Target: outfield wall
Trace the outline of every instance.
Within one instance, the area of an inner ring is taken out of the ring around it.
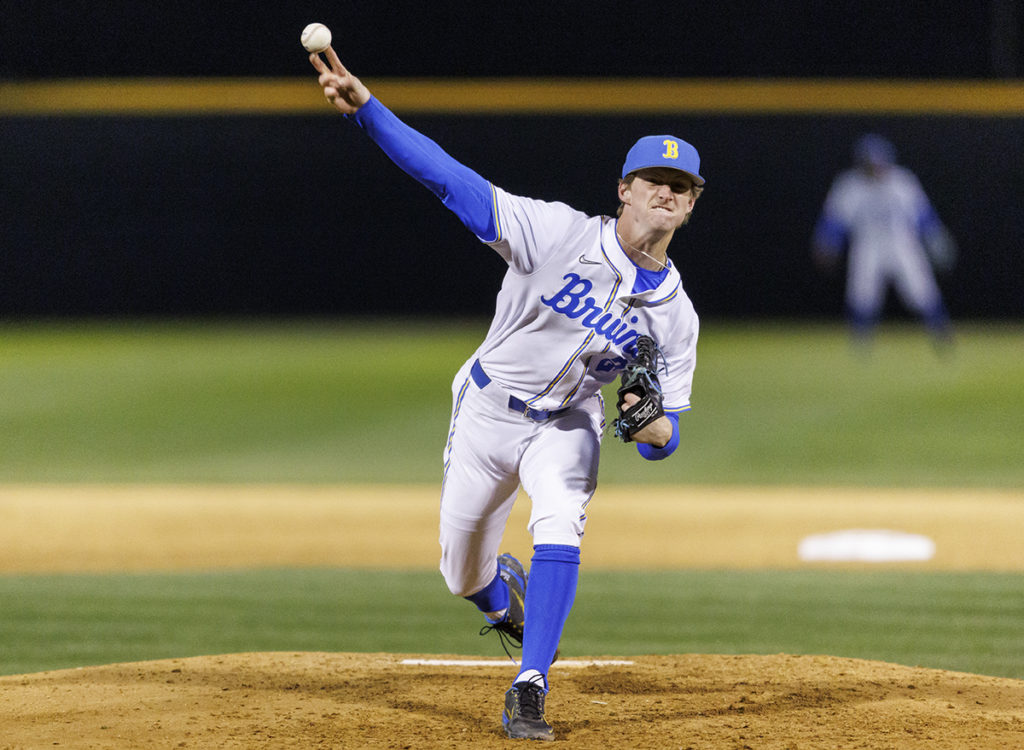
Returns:
[[[1010,0],[938,0],[918,6],[871,0],[854,3],[694,3],[632,8],[577,2],[470,5],[459,0],[390,4],[265,3],[243,14],[233,5],[186,0],[161,4],[115,0],[90,4],[37,0],[4,9],[0,43],[0,315],[245,315],[387,313],[487,314],[502,269],[428,194],[403,178],[324,104],[298,36],[311,20],[327,23],[343,60],[403,115],[493,182],[513,191],[566,202],[592,214],[615,210],[614,185],[625,152],[638,135],[668,131],[698,145],[709,184],[692,224],[672,250],[702,316],[840,317],[841,278],[821,278],[809,259],[808,238],[831,177],[848,163],[851,140],[867,129],[893,137],[906,164],[915,169],[963,248],[961,265],[943,282],[954,316],[1024,318],[1024,51],[1021,3]],[[471,75],[485,79],[474,95],[447,107],[442,102]],[[130,76],[147,82],[148,109],[126,92]],[[822,85],[797,103],[777,83]],[[24,88],[41,81],[53,85],[25,109]],[[405,97],[397,78],[422,84],[418,99]],[[301,81],[307,94],[279,96],[286,81]],[[532,93],[508,93],[507,86],[541,80]],[[204,100],[203,88],[213,79],[230,81]],[[695,82],[698,88],[665,92],[664,83]],[[565,90],[542,83],[553,78],[578,83]],[[868,83],[855,93],[843,87],[850,81]]]
[[[504,267],[425,190],[403,176],[353,126],[332,115],[207,115],[184,112],[159,115],[9,115],[0,119],[5,144],[0,156],[0,315],[109,315],[433,313],[487,314]],[[897,143],[903,162],[915,169],[961,246],[960,265],[941,281],[954,316],[979,318],[1024,316],[1024,199],[1024,117],[994,114],[776,113],[678,112],[645,114],[407,114],[406,118],[493,182],[515,192],[568,203],[591,214],[615,211],[615,182],[624,153],[639,134],[669,132],[691,139],[700,149],[708,184],[690,225],[676,240],[671,253],[702,316],[839,317],[843,279],[822,276],[811,262],[808,237],[833,174],[847,165],[850,143],[863,130],[883,131]]]

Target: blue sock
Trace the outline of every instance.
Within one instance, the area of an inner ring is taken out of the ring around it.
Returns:
[[[574,601],[577,587],[580,559],[580,548],[566,545],[535,545],[530,568],[526,599],[526,611],[521,668],[521,673],[533,669],[546,676],[558,647],[564,625]]]
[[[497,612],[506,609],[509,605],[509,595],[507,586],[497,573],[498,567],[496,563],[496,573],[491,582],[481,590],[471,595],[464,597],[476,605],[481,612],[488,613]]]

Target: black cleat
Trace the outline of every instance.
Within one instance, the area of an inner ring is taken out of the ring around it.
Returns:
[[[545,721],[544,714],[545,693],[543,687],[532,682],[521,682],[514,685],[505,693],[505,705],[502,720],[504,731],[509,738],[551,741],[555,739],[552,727]]]
[[[493,630],[497,631],[503,647],[510,656],[508,644],[510,642],[514,648],[521,648],[522,644],[525,620],[525,598],[527,582],[527,576],[520,562],[508,553],[498,556],[499,574],[509,590],[509,604],[506,614],[501,621],[484,626],[480,632],[481,636]]]
[[[510,554],[504,553],[497,558],[499,566],[499,575],[506,584],[509,592],[509,606],[505,616],[501,621],[485,625],[480,631],[480,635],[485,635],[494,630],[498,632],[500,641],[507,655],[512,658],[509,643],[514,648],[521,648],[525,624],[525,597],[528,577],[521,563]],[[557,647],[551,663],[558,660],[561,651]]]

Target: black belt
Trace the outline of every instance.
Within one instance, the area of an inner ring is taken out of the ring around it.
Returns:
[[[510,395],[508,403],[509,408],[535,421],[545,421],[569,410],[569,407],[552,410],[544,410],[534,409],[517,397]],[[471,369],[471,376],[476,385],[482,390],[492,382],[477,359]]]

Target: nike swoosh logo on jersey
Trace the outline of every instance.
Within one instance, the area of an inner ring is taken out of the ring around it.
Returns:
[[[594,261],[586,259],[584,254],[580,254],[582,255],[578,258],[579,262],[583,264],[588,264],[601,265],[601,261]]]

